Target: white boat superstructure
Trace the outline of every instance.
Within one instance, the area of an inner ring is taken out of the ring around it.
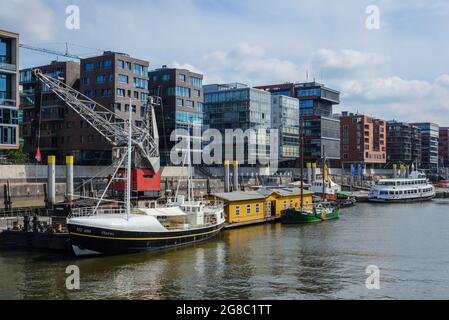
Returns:
[[[424,173],[415,171],[410,174],[409,178],[385,179],[379,180],[379,182],[374,185],[370,191],[368,199],[374,202],[396,202],[419,201],[432,200],[436,195],[434,186],[429,181]]]
[[[324,181],[324,186],[325,194],[332,197],[336,197],[337,193],[341,192],[341,186],[337,184],[330,179],[330,177],[326,177],[328,178]],[[319,179],[317,180],[312,182],[310,188],[310,190],[314,193],[319,194],[323,194],[323,181]]]

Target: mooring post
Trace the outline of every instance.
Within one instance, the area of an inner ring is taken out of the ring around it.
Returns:
[[[56,185],[55,187],[56,181],[55,176],[56,172],[55,171],[56,157],[54,156],[48,156],[48,162],[47,160],[48,166],[47,165],[48,171],[48,180],[47,184],[48,188],[48,200],[47,207],[50,208],[56,203]]]
[[[66,198],[69,203],[72,204],[74,197],[74,170],[73,166],[74,160],[73,156],[69,155],[71,156],[66,156]]]

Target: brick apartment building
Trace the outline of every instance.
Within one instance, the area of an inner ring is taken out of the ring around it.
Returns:
[[[39,146],[44,160],[46,155],[52,154],[57,156],[57,161],[63,161],[63,156],[68,154],[75,155],[75,164],[88,165],[110,164],[112,159],[112,146],[93,128],[54,94],[50,92],[32,76],[31,69],[21,70],[21,83],[23,87],[21,106],[25,113],[25,122],[23,128],[27,151],[34,154]],[[80,63],[71,61],[65,62],[54,62],[49,65],[38,67],[45,73],[57,78],[107,108],[112,110],[126,120],[131,106],[133,118],[137,125],[142,121],[145,111],[144,107],[148,98],[148,62],[133,58],[126,54],[107,51],[101,56],[82,59]]]
[[[204,96],[202,83],[203,75],[185,69],[167,68],[167,66],[161,66],[163,67],[149,72],[149,88],[151,95],[160,97],[162,101],[160,108],[155,110],[159,136],[159,145],[162,165],[167,165],[171,164],[170,157],[170,152],[176,142],[170,140],[171,133],[176,129],[186,128],[195,126],[200,133],[203,126],[203,110]],[[191,139],[199,139],[196,144],[192,144],[192,153],[198,153],[202,152],[201,148],[194,147],[202,144],[201,137],[194,136],[192,131]]]
[[[32,69],[39,69],[45,74],[57,79],[79,91],[79,84],[80,64],[77,62],[71,61],[59,62],[54,60],[51,64],[22,70],[20,72],[20,85],[22,86],[20,107],[23,112],[24,118],[21,126],[24,143],[24,151],[28,153],[34,157],[39,145],[42,158],[45,161],[48,155],[55,155],[59,161],[63,161],[64,155],[68,154],[72,154],[72,136],[77,134],[77,128],[69,127],[66,123],[78,118],[62,100],[34,77],[32,73]]]
[[[367,168],[381,168],[385,166],[386,162],[386,147],[387,125],[385,120],[378,119],[363,115],[344,112],[340,118],[341,128],[341,163],[343,168],[349,168],[351,164],[361,164]]]
[[[440,127],[439,132],[439,158],[440,166],[442,167],[449,168],[449,127]]]
[[[421,129],[406,122],[389,121],[387,124],[387,160],[388,164],[401,164],[410,165],[414,164],[417,168],[421,167]]]

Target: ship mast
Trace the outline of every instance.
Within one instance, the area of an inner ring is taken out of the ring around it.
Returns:
[[[129,105],[128,130],[128,134],[127,157],[127,161],[126,192],[126,196],[125,200],[126,208],[127,220],[129,220],[129,216],[131,209],[131,171],[132,149],[132,101],[130,97]]]
[[[300,145],[301,143],[300,155],[301,159],[300,160],[300,179],[301,191],[300,208],[301,212],[303,211],[304,189],[304,138],[304,131],[303,133],[304,126],[304,122],[302,114],[300,114]]]

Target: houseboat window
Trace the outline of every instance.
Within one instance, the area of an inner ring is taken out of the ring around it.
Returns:
[[[235,214],[236,216],[240,216],[240,206],[236,206],[235,209]]]
[[[246,207],[246,212],[247,214],[251,214],[251,205],[248,204]]]
[[[256,209],[256,213],[259,213],[260,211],[260,205],[258,204],[257,203],[255,207]]]
[[[284,201],[284,209],[287,209],[287,201]]]
[[[294,207],[293,200],[291,200],[290,203],[290,208],[293,208]]]

